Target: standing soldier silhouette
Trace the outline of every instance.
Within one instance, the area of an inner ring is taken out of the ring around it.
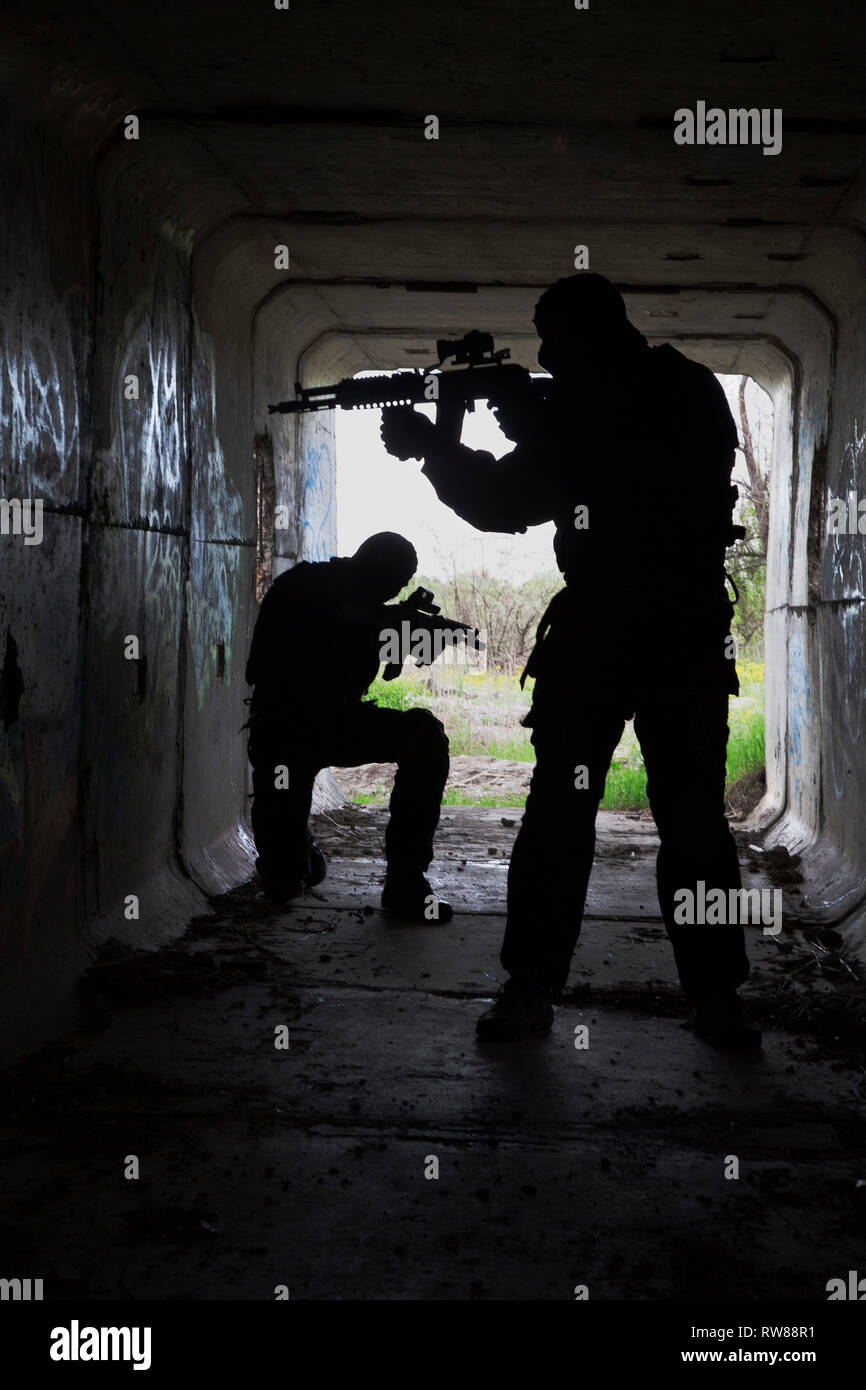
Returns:
[[[507,922],[500,960],[510,976],[477,1027],[482,1040],[512,1041],[553,1025],[553,1003],[565,985],[580,928],[595,846],[595,820],[613,753],[630,717],[648,769],[648,796],[660,837],[656,874],[660,904],[697,1033],[720,1047],[759,1048],[761,1039],[735,992],[749,973],[742,925],[679,925],[674,916],[677,889],[740,888],[737,853],[724,810],[728,696],[739,692],[729,628],[733,610],[725,583],[725,551],[739,533],[731,524],[736,491],[730,481],[738,435],[722,390],[712,373],[668,345],[652,348],[628,319],[620,292],[602,276],[586,273],[558,281],[543,294],[535,309],[539,362],[552,378],[533,402],[531,388],[502,407],[501,418],[518,445],[500,460],[461,445],[462,408],[439,403],[435,424],[409,407],[383,411],[382,442],[398,458],[418,457],[442,502],[480,530],[514,533],[553,519],[555,556],[566,583],[546,611],[526,673],[535,677],[532,707],[524,722],[530,727],[537,761],[509,869]]]

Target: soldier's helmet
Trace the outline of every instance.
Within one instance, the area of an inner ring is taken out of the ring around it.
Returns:
[[[397,533],[386,531],[369,536],[356,550],[353,559],[361,572],[375,581],[377,588],[382,588],[383,592],[396,593],[411,579],[418,566],[418,558],[414,546],[404,537]]]
[[[598,333],[607,336],[627,324],[626,307],[621,294],[612,283],[603,276],[590,272],[584,272],[555,281],[541,296],[536,306],[534,317],[536,328],[541,338],[566,335],[593,336]]]

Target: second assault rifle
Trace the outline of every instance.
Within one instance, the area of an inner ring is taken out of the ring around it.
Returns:
[[[385,664],[383,680],[393,680],[401,674],[403,662],[411,656],[415,658],[417,666],[430,665],[446,646],[463,644],[476,650],[484,650],[485,646],[477,630],[460,621],[442,616],[440,608],[433,601],[433,592],[419,586],[412,594],[400,603],[386,606],[382,611],[400,623],[380,631],[380,658]]]
[[[296,399],[268,406],[270,413],[292,414],[340,407],[344,409],[366,409],[434,403],[439,400],[461,404],[472,411],[475,401],[525,388],[531,379],[527,370],[517,364],[508,362],[510,348],[495,351],[492,335],[473,330],[458,340],[441,339],[437,341],[438,364],[395,374],[343,379],[334,385],[306,388],[295,382]],[[441,367],[450,360],[452,366],[444,372]]]

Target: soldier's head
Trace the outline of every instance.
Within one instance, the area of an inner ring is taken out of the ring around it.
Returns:
[[[542,341],[538,356],[539,364],[554,376],[596,368],[600,362],[615,359],[632,348],[639,335],[627,319],[625,303],[616,287],[602,275],[584,272],[557,281],[543,293],[536,306],[534,317],[536,329]]]
[[[411,543],[404,537],[396,533],[387,531],[374,534],[366,539],[357,550],[351,560],[357,579],[359,594],[368,600],[382,602],[395,596],[409,581],[416,571],[418,564],[417,554]]]

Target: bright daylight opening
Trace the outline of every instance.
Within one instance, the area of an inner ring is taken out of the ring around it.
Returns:
[[[416,583],[432,589],[443,612],[483,629],[486,646],[483,663],[451,652],[431,666],[417,667],[410,660],[397,680],[376,679],[369,695],[381,704],[402,709],[420,706],[432,709],[445,725],[451,743],[452,765],[444,805],[524,806],[535,756],[529,732],[520,722],[531,703],[531,679],[521,691],[520,676],[533,644],[537,623],[553,594],[564,585],[553,558],[553,523],[537,526],[518,536],[479,532],[441,503],[415,461],[400,462],[389,455],[380,442],[380,410],[336,411],[338,552],[350,555],[370,533],[392,529],[410,538],[420,558]],[[734,621],[740,694],[730,700],[727,792],[729,813],[744,816],[758,803],[764,793],[764,604],[769,514],[769,472],[772,453],[773,409],[769,395],[748,376],[719,375],[741,437],[732,479],[740,491],[734,521],[746,528],[746,536],[728,551],[727,570],[737,595]],[[609,770],[602,809],[649,814],[643,759],[630,721]],[[394,770],[386,764],[336,770],[334,774],[346,794],[359,803],[382,803],[388,800]],[[462,443],[501,457],[513,447],[484,401],[465,417]],[[678,654],[670,652],[672,688],[677,686]],[[420,408],[433,419],[434,406]]]

